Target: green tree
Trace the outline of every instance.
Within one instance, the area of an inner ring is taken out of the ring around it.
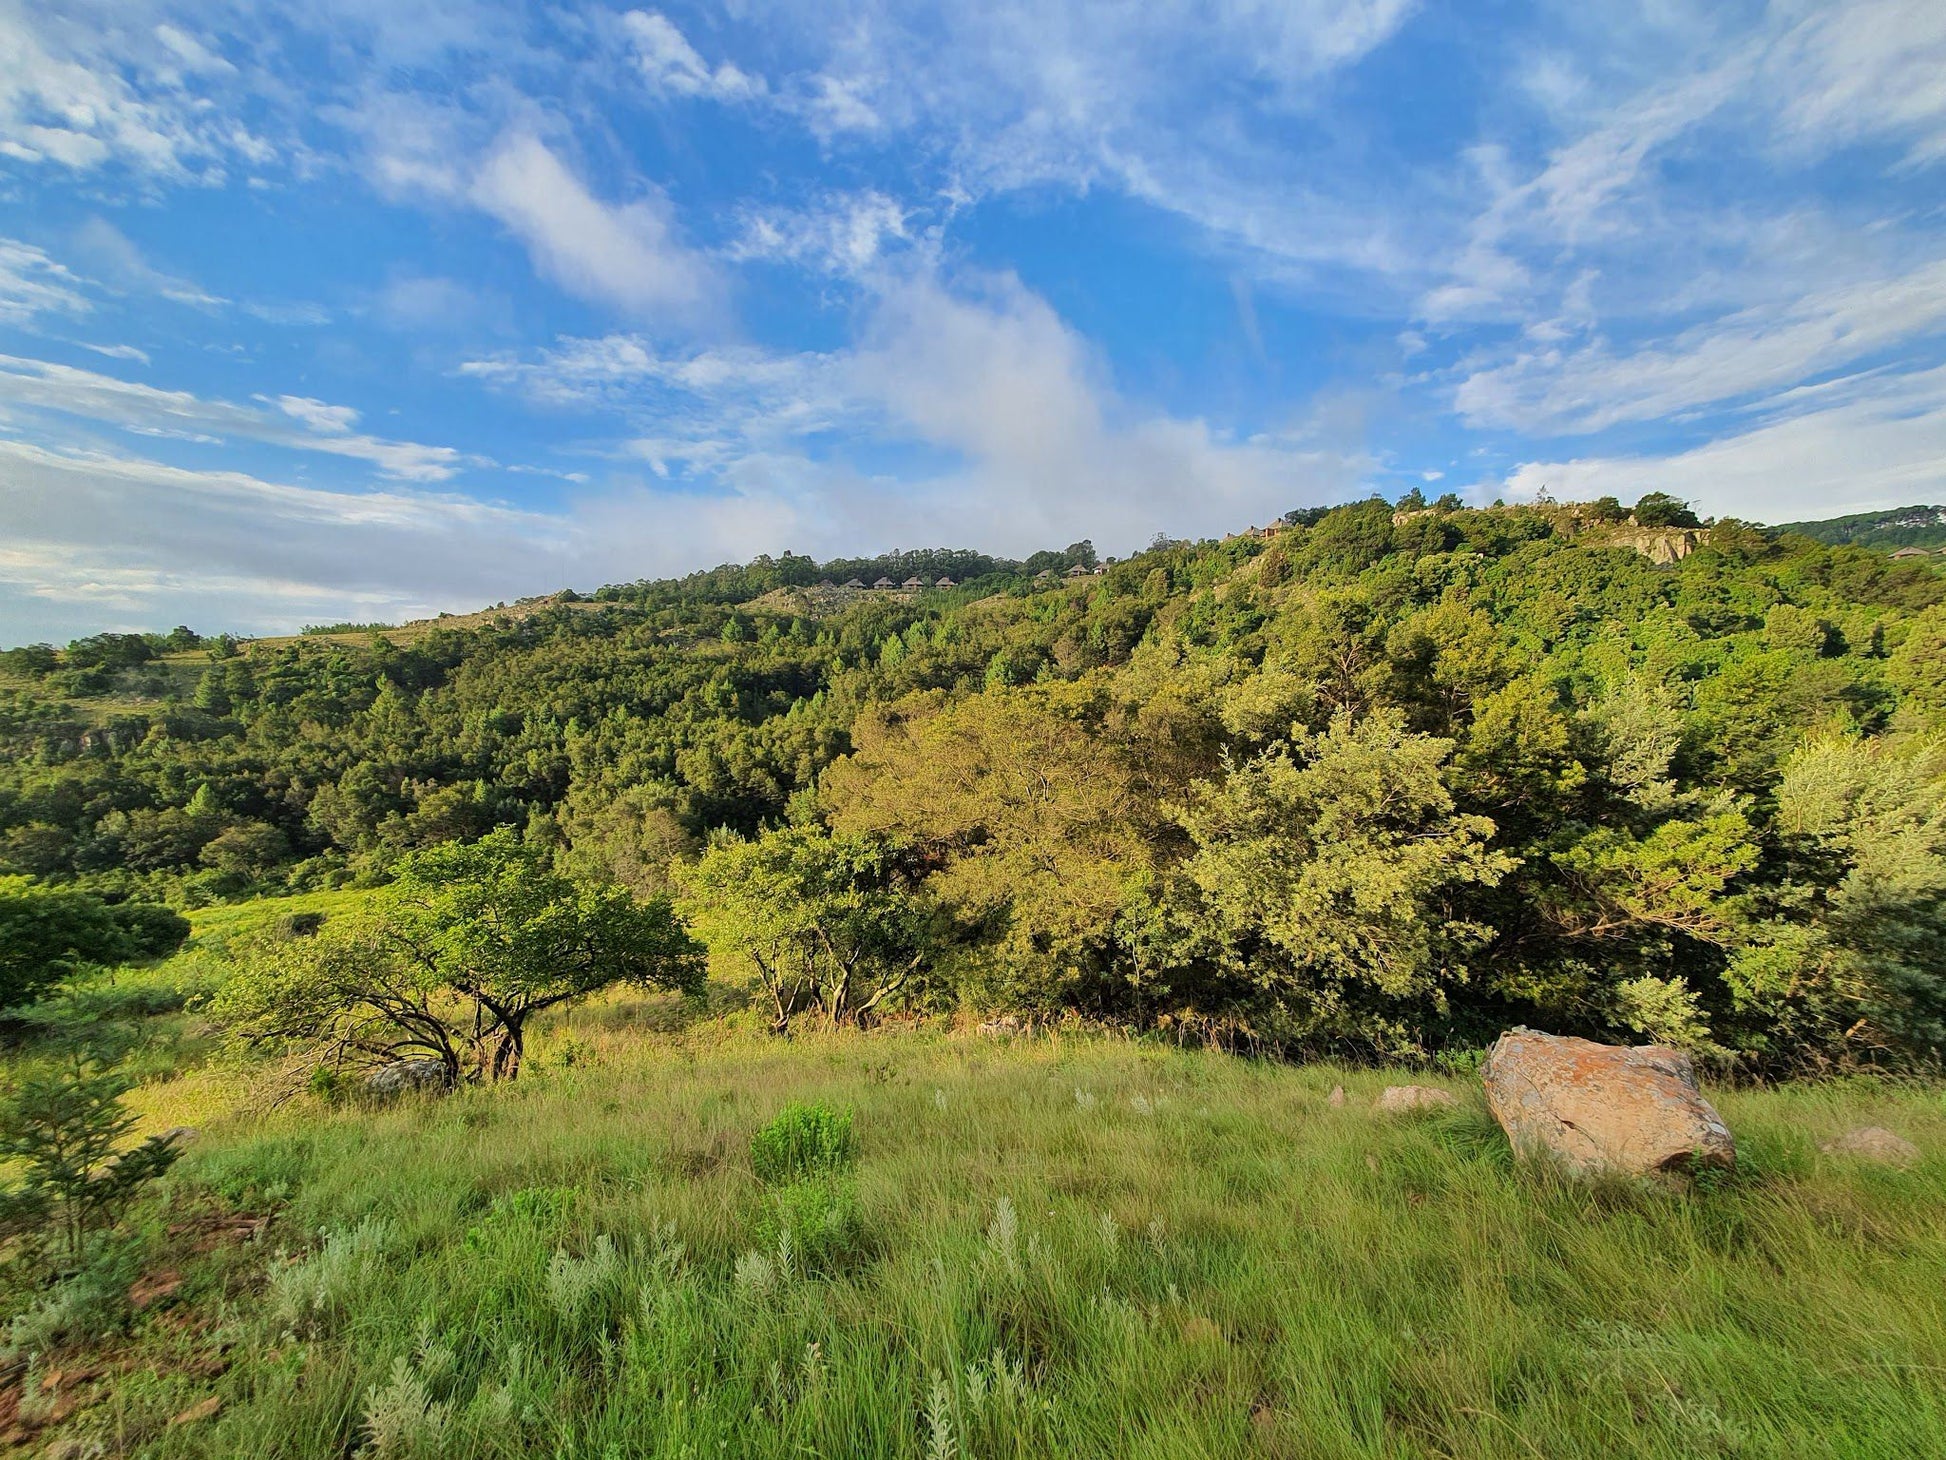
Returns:
[[[1641,497],[1634,506],[1632,513],[1638,525],[1648,527],[1694,528],[1700,526],[1700,522],[1688,503],[1669,494],[1660,492],[1650,492]]]
[[[505,827],[472,844],[445,844],[406,855],[367,919],[334,920],[320,936],[261,958],[227,985],[213,1007],[239,1038],[252,1043],[294,1042],[339,1061],[372,1062],[416,1054],[438,1059],[451,1080],[459,1079],[462,1053],[470,1053],[481,1076],[494,1080],[518,1076],[528,1022],[535,1014],[618,983],[693,991],[701,984],[701,953],[662,898],[639,904],[619,885],[581,885],[550,868],[547,850],[524,844]]]
[[[1277,747],[1235,767],[1223,781],[1201,784],[1179,814],[1196,848],[1181,869],[1196,896],[1188,924],[1243,979],[1266,995],[1292,1029],[1381,1043],[1408,1032],[1412,1017],[1438,1009],[1469,974],[1468,961],[1494,931],[1463,913],[1458,896],[1470,888],[1495,886],[1517,863],[1488,845],[1495,828],[1488,818],[1459,814],[1441,773],[1453,743],[1407,731],[1398,712],[1385,711],[1361,722],[1341,713],[1323,733],[1299,732],[1288,748]]]
[[[792,826],[749,839],[720,838],[696,862],[676,867],[681,910],[718,960],[746,965],[772,1003],[779,1033],[802,1010],[815,1007],[834,1024],[859,1023],[906,986],[929,952],[928,914],[896,847],[868,836],[834,835],[816,827]]]
[[[126,928],[100,899],[87,893],[42,887],[23,876],[0,877],[0,1009],[26,1006],[87,965],[120,962],[134,951]]]
[[[1752,897],[1762,913],[1732,959],[1726,977],[1756,1049],[1817,1061],[1938,1053],[1946,1044],[1946,745],[1934,739],[1890,748],[1854,737],[1826,734],[1794,754],[1779,785],[1776,824],[1787,874]]]
[[[141,1187],[167,1170],[179,1153],[171,1136],[153,1136],[129,1148],[125,1140],[137,1121],[121,1105],[121,1098],[136,1083],[116,1067],[113,1048],[97,1038],[69,1038],[57,1054],[29,1068],[0,1099],[0,1160],[13,1162],[13,1185],[0,1193],[0,1232],[36,1240],[52,1239],[61,1260],[70,1267],[81,1262],[89,1233],[116,1223]]]
[[[213,665],[200,676],[192,700],[194,707],[213,715],[226,716],[231,712],[232,704],[227,687],[225,674],[222,668]]]
[[[220,832],[199,850],[198,859],[203,865],[251,882],[262,878],[289,856],[289,843],[283,832],[274,826],[261,822],[250,821],[231,825]]]
[[[1152,788],[1145,786],[1127,746],[1107,731],[1087,697],[1027,691],[989,691],[948,707],[923,699],[855,728],[856,753],[830,767],[823,784],[837,832],[906,841],[934,869],[926,886],[990,954],[982,979],[999,998],[1044,1004],[1059,1003],[1100,973],[1122,909],[1153,870],[1162,820]]]

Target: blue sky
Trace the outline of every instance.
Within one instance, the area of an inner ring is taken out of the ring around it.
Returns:
[[[1259,523],[1289,507],[1420,487],[1480,500],[1676,491],[1709,512],[1771,521],[1946,498],[1946,6],[1932,0],[1810,4],[1414,3],[1410,0],[998,0],[972,7],[863,0],[644,7],[411,0],[148,4],[140,0],[0,0],[0,642],[177,623],[260,632],[338,618],[389,620],[791,550],[822,555],[948,543],[1019,553],[1089,535],[1104,552]]]

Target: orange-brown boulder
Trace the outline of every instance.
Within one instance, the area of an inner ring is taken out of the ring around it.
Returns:
[[[1518,1153],[1548,1159],[1575,1175],[1659,1173],[1697,1167],[1733,1168],[1736,1154],[1731,1133],[1698,1088],[1689,1056],[1664,1046],[1616,1046],[1516,1029],[1498,1038],[1481,1070],[1489,1107]]]

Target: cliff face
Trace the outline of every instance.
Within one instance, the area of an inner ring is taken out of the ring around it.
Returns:
[[[1645,556],[1658,565],[1672,564],[1690,555],[1705,539],[1705,530],[1689,528],[1658,528],[1620,527],[1610,535],[1604,535],[1603,545],[1626,547]]]

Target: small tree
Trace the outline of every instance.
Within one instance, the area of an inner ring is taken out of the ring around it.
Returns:
[[[55,1058],[21,1078],[0,1101],[0,1159],[19,1163],[15,1186],[0,1194],[0,1231],[52,1240],[64,1264],[79,1264],[90,1232],[116,1224],[140,1188],[167,1170],[180,1155],[172,1137],[156,1135],[127,1150],[118,1149],[136,1120],[123,1109],[120,1099],[135,1083],[115,1067],[119,1050],[98,1031],[65,1040]]]
[[[797,1012],[816,1007],[835,1024],[857,1023],[902,989],[926,958],[928,917],[893,846],[871,837],[834,835],[817,828],[787,827],[751,840],[720,840],[696,862],[677,868],[682,910],[715,954],[748,963],[774,1007],[780,1033]]]
[[[471,845],[445,844],[410,854],[400,862],[396,881],[378,895],[371,917],[332,924],[320,937],[265,953],[227,985],[214,1008],[237,1036],[251,1042],[299,1042],[341,1058],[394,1059],[413,1054],[437,1058],[456,1081],[463,1051],[471,1053],[482,1076],[497,1080],[519,1074],[527,1024],[535,1014],[619,982],[689,991],[701,985],[701,953],[662,898],[638,904],[618,885],[583,886],[551,869],[544,849],[522,843],[511,828],[503,828]]]
[[[1182,867],[1195,901],[1185,931],[1281,1008],[1294,1031],[1378,1042],[1396,1031],[1400,1013],[1440,1005],[1448,988],[1467,978],[1466,958],[1486,942],[1493,929],[1461,917],[1456,898],[1469,888],[1494,886],[1517,864],[1488,846],[1495,829],[1488,818],[1458,813],[1442,772],[1453,742],[1406,731],[1399,713],[1387,710],[1360,722],[1341,712],[1324,733],[1295,733],[1288,749],[1278,746],[1234,767],[1223,781],[1202,784],[1179,814],[1197,849]]]
[[[1650,492],[1641,497],[1634,506],[1632,514],[1640,527],[1651,527],[1697,528],[1701,523],[1688,503],[1669,494],[1660,492]]]

